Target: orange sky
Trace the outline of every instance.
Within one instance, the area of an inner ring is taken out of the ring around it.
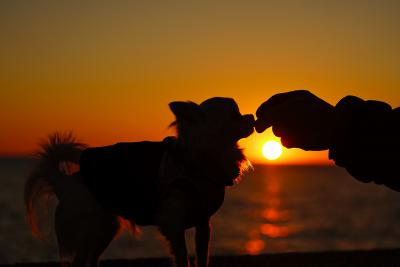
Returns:
[[[168,102],[175,100],[190,100],[198,102],[213,96],[227,96],[235,98],[244,113],[253,113],[261,103],[275,93],[297,89],[309,89],[334,105],[344,95],[354,94],[367,99],[380,99],[398,107],[400,101],[400,77],[399,73],[400,51],[400,1],[202,1],[196,4],[186,1],[88,1],[82,2],[60,1],[0,1],[0,155],[26,155],[34,150],[38,139],[55,130],[72,130],[84,141],[92,145],[104,145],[119,141],[158,140],[171,133],[166,127],[174,119],[168,108]],[[327,163],[326,152],[304,152],[297,150],[285,150],[278,164]],[[273,135],[269,131],[263,134],[255,134],[242,142],[251,160],[262,163],[261,144]]]

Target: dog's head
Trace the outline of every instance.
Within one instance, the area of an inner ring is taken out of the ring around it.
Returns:
[[[254,116],[249,114],[242,115],[239,110],[238,106],[232,98],[215,97],[206,100],[199,105],[192,102],[185,102],[177,101],[169,104],[171,110],[174,114],[177,120],[172,124],[177,127],[178,133],[178,140],[185,148],[191,152],[191,156],[204,164],[209,165],[207,161],[214,161],[212,163],[224,172],[226,181],[225,184],[232,184],[235,179],[241,174],[241,167],[243,162],[247,160],[237,145],[237,141],[252,134],[254,130]]]
[[[199,105],[193,102],[186,102],[176,101],[169,104],[171,110],[174,114],[176,118],[175,123],[178,129],[178,136],[183,139],[200,138],[208,141],[213,140],[221,144],[226,144],[228,145],[235,144],[239,139],[247,137],[253,133],[254,121],[254,117],[250,114],[242,115],[239,110],[238,106],[234,100],[230,98],[216,97],[205,100]]]

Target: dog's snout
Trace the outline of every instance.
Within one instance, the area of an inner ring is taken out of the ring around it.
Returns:
[[[246,115],[242,115],[242,122],[240,127],[241,129],[240,138],[244,138],[247,137],[253,133],[255,124],[255,119],[253,115],[251,114],[244,114]]]
[[[246,114],[245,116],[244,114],[244,119],[248,121],[253,125],[255,125],[255,120],[254,115],[250,114]]]

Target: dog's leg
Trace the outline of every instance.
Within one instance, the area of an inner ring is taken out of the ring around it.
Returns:
[[[177,267],[190,267],[187,253],[185,237],[185,209],[184,204],[174,199],[167,201],[165,201],[158,216],[158,224],[160,227],[161,232],[166,238],[169,242],[171,247],[172,252],[175,257],[175,263]]]
[[[90,259],[90,267],[98,267],[99,259],[105,250],[114,238],[118,232],[119,224],[118,218],[114,215],[107,212],[101,213],[102,217],[102,221],[97,223],[100,225],[95,229],[97,230],[92,232],[92,243],[91,247],[93,248]]]
[[[73,179],[68,179],[62,188],[64,192],[56,209],[55,218],[55,227],[61,260],[71,262],[73,267],[97,266],[98,259],[117,233],[119,225],[117,217],[103,209],[95,200],[87,190]]]
[[[164,234],[169,242],[170,242],[171,249],[173,254],[175,258],[175,262],[177,267],[190,267],[189,259],[188,258],[185,240],[185,233],[183,230],[179,231],[173,230],[168,230],[168,229],[164,231]]]
[[[113,239],[116,234],[118,230],[118,221],[117,217],[105,211],[97,211],[95,216],[91,217],[90,221],[86,221],[86,222],[82,227],[80,233],[80,240],[79,244],[76,244],[76,251],[75,256],[72,262],[71,267],[98,267],[98,262],[100,257],[104,251]]]
[[[195,240],[196,246],[196,255],[197,267],[207,267],[208,265],[209,249],[210,236],[211,228],[209,220],[208,220],[204,222],[203,223],[196,226]]]
[[[99,210],[90,214],[90,217],[81,216],[80,218],[73,217],[68,221],[58,222],[58,227],[56,227],[60,252],[68,252],[64,255],[69,255],[70,261],[72,260],[71,267],[97,267],[99,258],[104,251],[113,239],[118,230],[118,221],[117,217],[105,211]],[[76,219],[75,223],[70,221]]]

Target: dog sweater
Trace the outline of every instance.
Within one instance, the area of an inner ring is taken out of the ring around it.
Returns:
[[[88,189],[104,208],[111,211],[120,216],[130,219],[134,219],[136,224],[143,225],[153,224],[154,220],[153,216],[159,202],[161,193],[158,185],[159,173],[160,167],[162,163],[163,155],[170,145],[171,141],[155,142],[144,141],[144,142],[118,143],[114,145],[101,147],[87,148],[82,152],[80,160],[80,171],[83,177],[83,182]]]
[[[159,210],[160,203],[164,200],[177,194],[186,194],[185,199],[191,203],[185,203],[192,207],[194,212],[188,222],[188,226],[192,226],[204,218],[209,218],[222,205],[224,197],[224,186],[216,186],[208,180],[197,176],[186,165],[177,148],[175,137],[167,137],[161,142],[148,142],[118,143],[114,145],[102,147],[88,148],[82,152],[80,160],[80,171],[82,175],[84,184],[102,206],[106,209],[124,218],[133,220],[137,225],[157,225],[155,216]]]

